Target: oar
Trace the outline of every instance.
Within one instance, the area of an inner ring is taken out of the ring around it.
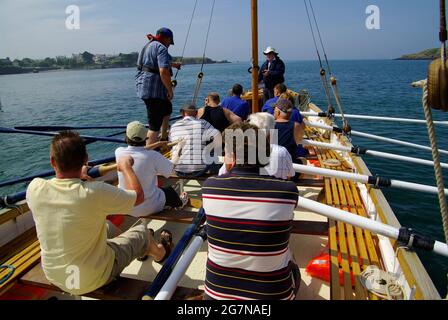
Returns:
[[[424,120],[405,118],[384,117],[364,115],[358,115],[344,114],[345,118],[349,119],[372,120],[391,122],[411,123],[416,124],[426,124],[426,121]],[[328,117],[328,114],[324,112],[320,113],[310,112],[301,112],[302,116],[315,117]],[[448,126],[448,121],[434,121],[434,124]],[[342,114],[334,114],[335,117],[342,118]]]
[[[415,191],[433,194],[438,194],[438,189],[435,187],[426,185],[391,179],[383,177],[363,175],[354,173],[347,172],[314,167],[305,165],[293,164],[294,170],[301,173],[313,175],[317,175],[326,177],[330,177],[339,179],[343,179],[352,181],[371,185],[378,188],[395,188]],[[445,189],[445,193],[448,197],[448,189]]]
[[[412,143],[399,140],[395,139],[388,138],[376,135],[361,132],[352,130],[350,135],[354,136],[361,137],[374,140],[386,142],[393,144],[400,145],[412,148],[424,150],[428,151],[432,151],[432,149],[428,146],[424,146]],[[448,151],[440,149],[439,148],[439,152],[443,154],[448,154]]]
[[[18,130],[37,131],[54,131],[77,130],[87,130],[108,129],[126,129],[126,126],[120,125],[109,125],[87,126],[62,126],[52,125],[49,125],[45,126],[17,126],[13,128]],[[182,118],[182,116],[178,116],[170,118],[170,122],[178,120]],[[147,124],[146,127],[150,127]]]
[[[176,289],[179,282],[185,274],[188,268],[198,252],[207,238],[206,230],[203,227],[198,233],[184,253],[180,258],[176,265],[171,274],[157,295],[154,300],[170,300]]]
[[[55,132],[46,132],[40,131],[22,130],[12,129],[8,128],[0,127],[0,133],[5,133],[24,134],[33,135],[50,136],[54,136],[60,133]],[[117,139],[105,137],[101,137],[85,135],[79,135],[86,140],[91,141],[101,141],[108,142],[121,143],[125,143],[125,141],[121,139]]]
[[[398,242],[410,248],[421,249],[434,252],[435,253],[443,256],[448,257],[448,245],[444,243],[430,239],[415,232],[411,229],[404,227],[399,229],[392,226],[381,223],[358,215],[348,213],[345,211],[304,198],[305,197],[300,197],[298,203],[298,207],[317,213],[330,219],[342,222],[392,239],[398,240]]]
[[[90,177],[95,178],[99,177],[103,175],[108,171],[112,169],[112,167],[105,168],[106,170],[102,169],[96,166],[103,164],[113,162],[115,161],[115,157],[111,157],[107,158],[101,159],[89,162],[88,165],[94,167],[88,170],[88,174]],[[42,178],[52,176],[55,174],[53,170],[47,171],[40,174],[35,175],[13,180],[7,181],[0,184],[0,188],[1,187],[7,186],[23,182],[27,182],[32,180],[35,178]],[[25,199],[26,193],[24,190],[23,192],[19,192],[14,194],[3,197],[0,201],[0,206],[4,206],[3,207],[14,204]]]
[[[418,158],[403,156],[394,154],[370,150],[364,148],[358,147],[351,147],[353,148],[348,147],[340,146],[333,144],[324,143],[322,142],[312,141],[304,139],[302,142],[303,145],[307,145],[325,149],[336,150],[347,152],[358,155],[370,155],[376,157],[407,162],[419,164],[434,167],[434,161],[426,160]],[[448,164],[442,162],[442,168],[448,168]]]
[[[151,300],[155,298],[169,277],[177,262],[187,246],[193,236],[198,230],[205,216],[205,212],[203,208],[201,208],[195,217],[192,223],[187,229],[182,237],[166,261],[154,280],[150,287],[148,291],[143,295],[142,300]]]

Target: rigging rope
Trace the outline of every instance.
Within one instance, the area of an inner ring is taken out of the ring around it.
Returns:
[[[196,105],[197,100],[202,82],[203,77],[204,75],[203,70],[205,62],[206,56],[206,51],[208,44],[209,35],[214,11],[216,0],[213,0],[208,27],[204,48],[201,67],[200,71],[197,76],[197,79],[193,95],[192,104]]]
[[[304,2],[308,19],[312,36],[315,47],[319,62],[320,66],[320,74],[322,83],[326,96],[328,104],[328,111],[329,115],[335,114],[334,110],[333,103],[332,105],[331,97],[325,70],[322,63],[322,59],[320,53],[317,43],[313,27],[306,0],[304,0]]]
[[[343,109],[336,78],[333,76],[330,65],[327,55],[323,40],[321,34],[319,26],[313,6],[311,0],[308,0],[315,24],[317,32],[320,42],[324,56],[326,64],[330,77],[330,82],[332,90],[334,96],[339,110],[342,118],[344,131],[345,133],[350,134],[351,128],[345,116]]]
[[[191,29],[192,24],[195,14],[198,2],[198,0],[196,0],[195,3],[191,17],[184,45],[181,56],[180,63],[182,65],[186,48],[188,41]],[[177,85],[177,77],[180,70],[181,69],[177,69],[177,70],[174,77],[173,83],[173,87],[176,87]]]
[[[438,195],[440,204],[442,219],[445,236],[446,241],[448,242],[448,212],[447,203],[444,191],[444,184],[442,170],[440,162],[440,155],[438,150],[435,130],[433,122],[431,109],[428,102],[428,88],[426,80],[423,87],[423,106],[428,127],[428,132],[432,150],[436,180],[437,181]]]

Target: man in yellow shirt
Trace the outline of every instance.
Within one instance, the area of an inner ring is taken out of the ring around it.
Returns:
[[[117,160],[118,170],[123,174],[126,184],[126,191],[101,182],[86,182],[81,180],[86,174],[85,166],[88,156],[83,139],[76,132],[66,131],[55,136],[51,144],[50,153],[50,162],[57,176],[52,180],[34,179],[27,188],[27,201],[35,219],[37,233],[41,248],[42,266],[47,279],[52,283],[68,293],[80,295],[90,292],[114,280],[134,259],[148,254],[158,261],[163,261],[169,253],[172,243],[171,234],[167,231],[161,233],[161,244],[156,242],[144,223],[139,225],[112,239],[107,239],[108,227],[106,223],[106,216],[114,214],[126,214],[144,201],[144,192],[132,168],[133,160],[129,155]]]

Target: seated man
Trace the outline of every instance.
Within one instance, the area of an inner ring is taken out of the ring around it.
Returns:
[[[91,292],[112,281],[135,259],[147,254],[162,262],[168,254],[172,245],[171,236],[168,231],[161,235],[162,244],[157,244],[145,224],[138,225],[117,237],[109,240],[107,238],[109,232],[105,217],[112,214],[131,212],[132,208],[144,202],[144,192],[139,181],[132,168],[133,159],[129,156],[118,159],[118,170],[125,176],[127,190],[123,190],[102,182],[85,182],[81,180],[85,175],[85,168],[88,158],[84,141],[76,132],[66,131],[55,136],[51,142],[50,161],[57,177],[50,180],[35,178],[28,187],[26,199],[32,212],[41,249],[41,260],[43,271],[50,282],[64,291],[76,295],[81,295]]]
[[[267,112],[273,115],[274,113],[274,106],[276,102],[280,99],[285,99],[290,100],[294,107],[295,101],[294,97],[290,94],[288,93],[287,88],[284,84],[279,84],[275,86],[274,91],[275,97],[267,101],[265,105],[262,108],[262,112]],[[304,123],[303,122],[303,118],[299,110],[295,108],[293,108],[290,121],[291,120],[300,124]]]
[[[209,172],[215,175],[219,169],[217,156],[222,153],[222,139],[219,131],[213,128],[211,124],[204,120],[196,118],[198,111],[194,105],[185,105],[181,110],[182,119],[173,124],[170,131],[169,140],[173,142],[183,138],[185,144],[182,148],[182,153],[175,167],[176,174],[181,177],[199,177]],[[173,147],[173,152],[178,153],[179,145]],[[217,152],[212,154],[212,149]]]
[[[206,106],[198,110],[197,118],[202,119],[210,123],[211,125],[222,133],[223,133],[225,129],[233,123],[237,123],[242,121],[240,117],[236,115],[231,111],[220,106],[220,98],[218,93],[209,93],[205,101]]]
[[[278,134],[278,144],[286,148],[290,154],[292,158],[293,163],[303,163],[298,159],[299,155],[297,151],[297,147],[301,142],[303,138],[304,132],[303,126],[297,123],[290,120],[293,108],[292,104],[289,100],[283,99],[279,99],[275,105],[274,104],[275,110],[274,115],[276,123],[275,128]]]
[[[283,147],[273,143],[270,134],[275,128],[275,120],[273,116],[267,113],[263,112],[261,113],[251,114],[248,119],[248,123],[258,127],[259,129],[264,130],[270,142],[271,146],[270,160],[268,165],[260,169],[260,175],[273,176],[277,178],[287,180],[295,176],[292,160],[288,150]],[[219,172],[219,175],[227,174],[230,168],[230,164],[223,164]]]
[[[177,193],[171,186],[162,188],[158,188],[158,175],[164,176],[168,179],[174,172],[174,164],[159,153],[155,151],[145,149],[148,131],[144,125],[137,121],[127,124],[126,136],[125,138],[128,148],[121,147],[115,150],[116,160],[125,155],[133,156],[134,162],[134,170],[141,183],[145,195],[144,202],[133,209],[130,214],[135,217],[144,217],[152,214],[161,212],[165,207],[182,209],[188,201],[188,195],[184,192],[180,197]],[[118,186],[121,190],[126,188],[125,182],[125,178],[122,173],[118,173],[119,182]],[[178,161],[177,152],[173,156],[173,161]]]
[[[222,102],[223,107],[228,109],[238,116],[244,121],[245,121],[250,113],[250,107],[248,102],[240,98],[243,93],[243,87],[239,84],[235,84],[232,89],[232,96],[225,98]]]
[[[285,84],[281,83],[279,84],[277,84],[274,88],[274,97],[266,101],[262,108],[262,112],[267,112],[271,114],[273,114],[274,110],[273,106],[278,100],[281,94],[285,93],[287,92],[287,88]]]
[[[252,299],[275,300],[293,300],[300,284],[300,272],[289,249],[290,232],[299,195],[295,183],[259,175],[260,168],[266,165],[263,155],[269,156],[270,148],[264,132],[251,124],[244,123],[231,126],[225,133],[226,148],[226,161],[231,164],[229,174],[223,176],[209,178],[203,186],[203,205],[207,217],[208,257],[206,269],[205,288],[206,299],[247,300]]]

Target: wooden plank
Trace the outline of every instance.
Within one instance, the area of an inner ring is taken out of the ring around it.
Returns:
[[[23,250],[37,240],[36,229],[33,227],[22,234],[1,247],[0,250],[0,264],[2,264],[12,257],[18,253]]]
[[[366,292],[364,288],[361,283],[360,278],[361,270],[359,262],[357,246],[355,239],[354,231],[352,226],[347,224],[346,226],[349,251],[350,256],[351,268],[353,275],[354,279],[355,291],[355,298],[358,300],[366,300]],[[352,208],[348,204],[346,194],[345,182],[339,179],[337,180],[340,197],[342,208],[345,211],[351,212]]]
[[[376,246],[373,240],[372,235],[370,231],[363,230],[371,264],[375,265],[381,268],[380,260],[377,253],[376,248]],[[358,213],[360,216],[367,217],[367,215],[365,211],[361,200],[357,189],[354,183],[351,183],[351,188],[354,199],[356,206],[358,209]]]
[[[15,268],[13,275],[5,282],[0,285],[0,296],[8,290],[10,289],[12,284],[16,282],[16,280],[22,276],[22,274],[26,272],[32,268],[40,259],[40,247],[38,246],[32,250],[12,264]],[[1,272],[0,278],[4,277],[8,272]]]
[[[28,212],[29,210],[28,206],[26,202],[20,202],[16,205],[18,207],[1,209],[0,212],[0,225],[1,225],[14,219]]]
[[[353,300],[353,294],[351,282],[350,269],[350,265],[348,259],[348,251],[345,232],[345,224],[338,221],[336,225],[337,225],[338,238],[340,251],[341,255],[341,262],[343,273],[343,277],[344,281],[343,285],[344,289],[344,295],[346,300]],[[331,178],[331,184],[333,196],[333,202],[335,207],[341,208],[340,204],[338,188],[337,187],[337,183],[335,178]]]
[[[139,300],[150,286],[151,282],[122,277],[118,277],[115,281],[93,292],[84,295],[84,296],[96,299],[113,300]],[[46,278],[44,274],[40,263],[19,279],[19,283],[38,287],[59,292],[63,292],[61,289],[51,284]],[[203,291],[197,289],[178,287],[174,293],[173,300],[183,300],[202,295]]]

